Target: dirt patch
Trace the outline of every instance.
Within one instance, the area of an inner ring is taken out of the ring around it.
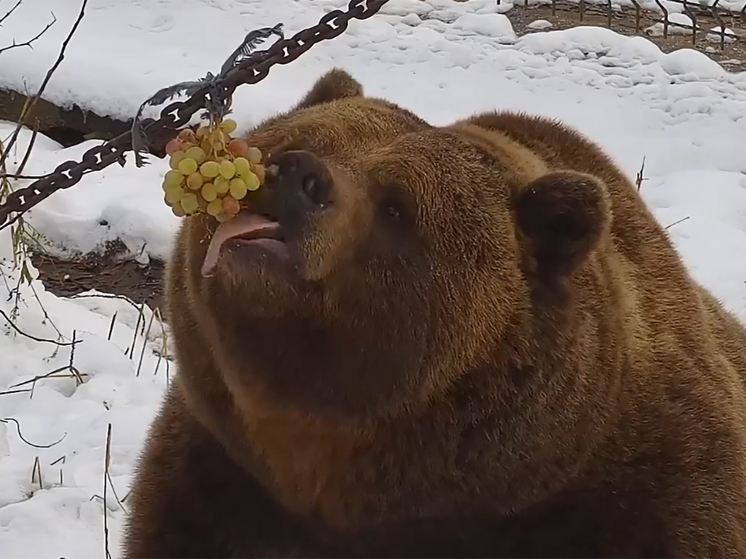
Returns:
[[[41,280],[47,289],[56,295],[66,297],[94,289],[102,292],[125,296],[138,304],[144,302],[153,309],[157,307],[163,308],[163,281],[164,263],[152,260],[148,265],[142,265],[131,260],[123,260],[121,256],[123,247],[116,243],[112,243],[103,255],[90,255],[74,260],[65,260],[39,253],[33,255],[32,262],[39,271]]]
[[[640,10],[639,26],[634,8],[618,8],[611,11],[611,29],[621,34],[629,36],[644,36],[657,45],[662,51],[667,53],[684,48],[693,48],[705,54],[722,65],[727,71],[740,72],[746,70],[746,25],[737,15],[721,16],[722,23],[739,37],[736,41],[726,43],[721,51],[719,40],[713,41],[707,38],[710,29],[719,28],[721,24],[710,12],[694,12],[698,29],[693,43],[691,31],[671,26],[667,37],[648,35],[644,30],[662,21],[662,13],[645,10]],[[517,35],[539,32],[528,27],[535,20],[545,20],[552,23],[550,30],[562,30],[580,26],[588,26],[609,27],[609,12],[605,6],[585,4],[581,21],[580,8],[577,3],[557,2],[553,13],[552,6],[547,4],[526,6],[517,4],[505,14],[510,20]]]

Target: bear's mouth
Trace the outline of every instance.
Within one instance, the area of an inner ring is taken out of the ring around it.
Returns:
[[[283,230],[277,222],[259,214],[247,212],[241,212],[234,218],[219,225],[212,237],[206,253],[201,272],[204,278],[211,276],[217,266],[223,248],[232,249],[251,248],[274,253],[282,258],[287,258],[288,252]]]

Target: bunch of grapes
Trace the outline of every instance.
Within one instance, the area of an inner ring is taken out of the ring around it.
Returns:
[[[262,153],[257,147],[249,147],[244,140],[231,138],[230,134],[236,130],[236,123],[231,119],[199,127],[195,132],[190,129],[183,130],[165,146],[170,159],[170,169],[165,175],[163,183],[164,199],[176,216],[180,217],[201,213],[207,213],[222,222],[234,217],[240,210],[241,203],[249,192],[257,191],[264,181],[265,171],[262,161]]]

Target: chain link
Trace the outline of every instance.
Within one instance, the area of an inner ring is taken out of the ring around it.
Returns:
[[[352,19],[365,20],[377,13],[388,0],[351,0],[346,11],[334,10],[323,16],[317,25],[301,31],[291,38],[278,41],[265,51],[257,54],[229,71],[221,83],[224,95],[231,95],[239,85],[257,83],[267,77],[271,68],[279,64],[284,65],[293,61],[319,42],[334,38],[344,33]],[[132,150],[132,138],[130,131],[85,152],[80,161],[69,161],[62,163],[51,173],[35,181],[28,186],[11,192],[0,206],[0,230],[10,225],[19,217],[55,192],[72,187],[80,181],[85,174],[101,170],[117,162],[124,167],[125,153]],[[147,137],[173,135],[173,131],[188,124],[194,114],[205,107],[207,89],[202,89],[184,101],[172,102],[162,110],[158,120],[146,119],[143,123]]]

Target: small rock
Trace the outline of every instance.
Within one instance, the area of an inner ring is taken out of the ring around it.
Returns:
[[[711,46],[707,46],[705,49],[705,52],[709,54],[713,54],[717,53],[717,49],[716,48]]]
[[[527,28],[533,30],[540,30],[538,31],[550,29],[554,26],[550,21],[546,20],[540,19],[532,22],[528,24]]]

